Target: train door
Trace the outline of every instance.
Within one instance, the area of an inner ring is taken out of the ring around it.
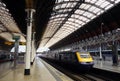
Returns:
[[[59,60],[61,61],[62,56],[63,55],[59,54]]]

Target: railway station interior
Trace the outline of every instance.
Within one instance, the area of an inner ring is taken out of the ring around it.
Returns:
[[[0,0],[0,81],[58,81],[120,81],[120,0]]]

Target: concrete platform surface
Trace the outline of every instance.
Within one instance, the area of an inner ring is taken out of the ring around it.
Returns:
[[[47,63],[45,62],[41,59],[37,57],[35,60],[34,64],[32,65],[30,70],[31,72],[31,74],[29,75],[24,75],[24,64],[18,64],[16,68],[17,69],[12,68],[8,69],[5,71],[0,71],[5,73],[0,73],[0,81],[74,81],[67,76],[57,70]],[[5,70],[2,68],[4,67],[0,68],[1,69]],[[8,66],[6,63],[6,67]]]
[[[120,64],[116,66],[115,67],[112,63],[112,61],[108,61],[98,60],[94,60],[94,66],[92,67],[105,70],[113,72],[120,73]]]

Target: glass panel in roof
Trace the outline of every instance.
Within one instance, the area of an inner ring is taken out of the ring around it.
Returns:
[[[108,5],[111,4],[107,1],[106,1],[99,6],[103,8],[104,8]]]
[[[60,30],[65,31],[63,30],[70,31],[68,32],[75,30],[71,28],[70,28],[66,26],[67,27],[65,27]]]
[[[92,16],[91,19],[95,18],[97,16]],[[85,21],[86,23],[90,21],[91,20],[87,20]],[[82,23],[82,25],[83,25],[83,24]]]
[[[66,7],[72,7],[70,6],[74,3],[69,3],[69,1]]]
[[[65,28],[66,26],[73,29],[75,27],[73,26],[68,24],[64,24]],[[63,26],[62,28],[64,28]]]
[[[73,23],[75,19],[71,18],[69,18],[68,21],[73,21]]]
[[[65,10],[63,9],[60,10],[56,12],[59,13],[59,14],[63,12]]]
[[[61,33],[60,38],[62,38],[66,37],[69,33],[64,32],[66,33]]]
[[[71,11],[71,9],[64,9],[64,12],[70,13],[68,12]]]
[[[69,22],[64,23],[72,26],[75,26],[75,24],[70,22]]]
[[[63,0],[66,1],[71,1],[69,0]]]
[[[90,13],[90,14],[86,16],[90,18],[93,16],[94,16],[94,15]]]
[[[54,17],[59,17],[61,15],[57,15]]]
[[[72,31],[74,29],[67,26],[64,26],[64,27],[60,29],[60,31],[67,30],[68,31]]]
[[[99,15],[103,13],[104,11],[102,9],[101,11],[96,14]]]
[[[78,9],[80,10],[76,10],[75,13],[79,14],[83,14],[85,11]]]
[[[78,20],[74,21],[80,24],[85,23],[83,22]]]
[[[62,4],[61,7],[61,8],[65,8],[67,6],[67,2],[66,4]]]
[[[70,6],[73,7],[78,3],[75,2]]]
[[[93,11],[97,8],[94,6],[91,7],[87,10],[92,11]]]
[[[96,8],[92,11],[95,13],[100,12],[100,9],[98,8]]]
[[[94,14],[88,13],[90,12],[86,12],[82,15],[89,17],[89,18]]]
[[[105,0],[99,0],[94,4],[98,5],[102,5],[100,4],[104,3]]]
[[[90,18],[93,19],[97,16],[94,15]],[[90,21],[91,20],[86,20],[86,22]]]
[[[85,0],[85,2],[95,3],[97,0]]]
[[[120,2],[120,0],[115,0],[115,4],[116,3]]]
[[[67,16],[67,14],[61,14],[61,16]]]
[[[82,16],[78,19],[80,19],[84,21],[88,20],[88,19]]]
[[[59,21],[60,20],[64,20],[66,18],[57,18],[53,20]]]
[[[64,24],[76,24],[74,22],[68,21]]]
[[[55,9],[59,9],[60,7],[60,5],[58,5],[53,8]]]
[[[72,15],[71,17],[75,18],[79,18],[81,16],[79,15]]]
[[[57,3],[63,2],[65,0],[56,0]]]
[[[83,8],[87,5],[85,4],[83,4],[79,7],[82,8]]]
[[[80,22],[84,22],[82,20],[78,19],[77,19],[73,22],[79,23]]]
[[[87,9],[91,7],[92,6],[88,4],[83,8],[86,9],[87,11]]]
[[[69,32],[63,31],[61,32],[65,32],[58,35],[60,38],[64,38],[65,37],[69,34],[71,33]]]
[[[84,21],[88,18],[86,18],[82,16],[79,17],[80,20],[84,20]]]
[[[114,5],[112,4],[108,5],[105,9],[106,10],[112,7]]]

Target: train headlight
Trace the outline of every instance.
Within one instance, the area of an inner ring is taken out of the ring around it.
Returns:
[[[85,62],[81,62],[81,64],[88,64]]]
[[[81,62],[81,64],[94,64],[94,62]]]

